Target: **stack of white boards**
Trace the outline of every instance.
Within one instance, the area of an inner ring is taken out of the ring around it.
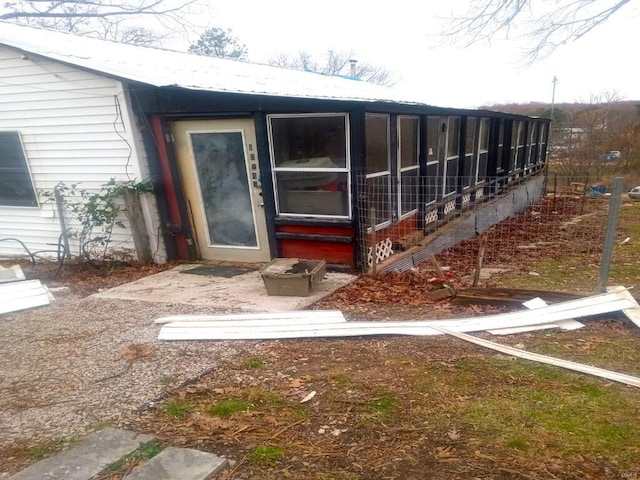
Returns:
[[[38,280],[26,280],[24,274],[18,264],[8,268],[0,267],[0,315],[6,313],[29,309],[37,307],[49,305],[53,297],[46,287]]]
[[[620,292],[611,292],[537,308],[495,315],[439,320],[409,321],[385,321],[347,322],[339,311],[307,311],[261,314],[178,316],[157,319],[156,323],[163,324],[158,339],[165,340],[256,340],[294,338],[347,337],[373,335],[404,335],[421,336],[442,334],[441,329],[457,332],[471,332],[518,328],[530,326],[553,325],[561,327],[566,320],[629,309],[637,307],[637,303]]]
[[[500,344],[469,335],[463,332],[485,331],[498,335],[511,334],[550,328],[573,330],[585,326],[573,319],[600,314],[621,311],[640,327],[640,306],[625,288],[612,288],[610,292],[548,306],[539,299],[524,305],[530,310],[478,317],[441,320],[399,322],[347,322],[340,311],[307,311],[257,314],[189,315],[158,318],[155,322],[162,325],[159,335],[159,340],[221,340],[240,339],[251,340],[378,335],[449,335],[505,354],[607,379],[640,388],[640,378],[595,367],[539,354]]]

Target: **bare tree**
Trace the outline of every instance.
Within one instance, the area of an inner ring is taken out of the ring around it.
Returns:
[[[165,30],[186,27],[185,17],[191,7],[196,6],[200,0],[12,0],[8,0],[0,5],[0,20],[7,20],[21,23],[88,35],[142,45],[150,45],[158,43],[163,36],[149,28],[140,26],[138,22],[144,19],[153,19]]]
[[[529,0],[471,0],[465,13],[453,19],[446,19],[451,24],[445,28],[444,34],[449,38],[463,42],[466,46],[485,40],[490,40],[500,32],[505,32],[507,36],[518,27],[523,32],[517,35],[530,39],[532,43],[525,52],[524,58],[528,63],[546,57],[561,45],[581,38],[608,20],[621,9],[632,1],[630,0],[559,0],[548,2]]]
[[[280,53],[273,56],[269,61],[270,64],[284,68],[296,69],[331,75],[351,76],[351,61],[356,57],[353,51],[338,51],[330,49],[325,52],[325,57],[321,63],[309,53],[305,51],[300,51],[294,56],[284,53]],[[366,82],[381,85],[390,86],[396,83],[397,80],[392,72],[381,66],[372,64],[365,62],[357,62],[355,65],[356,70],[355,77]]]

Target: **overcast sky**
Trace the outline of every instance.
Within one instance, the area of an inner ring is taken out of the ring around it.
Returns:
[[[590,95],[616,91],[626,100],[640,100],[640,68],[636,49],[640,42],[640,17],[635,3],[624,9],[582,40],[559,48],[548,58],[525,67],[520,60],[525,43],[513,33],[508,40],[503,34],[488,44],[475,45],[471,47],[440,45],[441,18],[462,10],[467,0],[373,2],[358,0],[325,0],[318,2],[295,0],[211,0],[211,26],[232,29],[234,35],[249,48],[249,60],[264,63],[275,53],[305,50],[320,55],[329,48],[355,51],[359,60],[382,65],[395,73],[399,80],[396,86],[414,95],[416,99],[436,105],[470,107],[510,102],[551,101],[553,76],[557,75],[556,102],[588,101]]]

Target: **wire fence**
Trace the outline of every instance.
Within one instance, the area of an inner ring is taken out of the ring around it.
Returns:
[[[551,179],[538,175],[533,177],[518,179],[499,178],[477,182],[475,178],[457,178],[453,186],[441,177],[414,177],[393,182],[387,177],[359,178],[357,207],[360,239],[360,262],[366,271],[403,271],[419,268],[434,255],[441,264],[452,266],[461,275],[474,273],[481,255],[484,266],[504,266],[525,270],[537,260],[576,256],[585,264],[599,264],[607,225],[607,219],[611,195],[606,188],[555,177]]]

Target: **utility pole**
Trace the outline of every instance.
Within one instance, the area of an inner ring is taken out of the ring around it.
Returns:
[[[551,109],[551,119],[553,122],[554,118],[555,98],[556,85],[558,82],[557,76],[554,75],[552,82],[553,84],[552,94]]]

